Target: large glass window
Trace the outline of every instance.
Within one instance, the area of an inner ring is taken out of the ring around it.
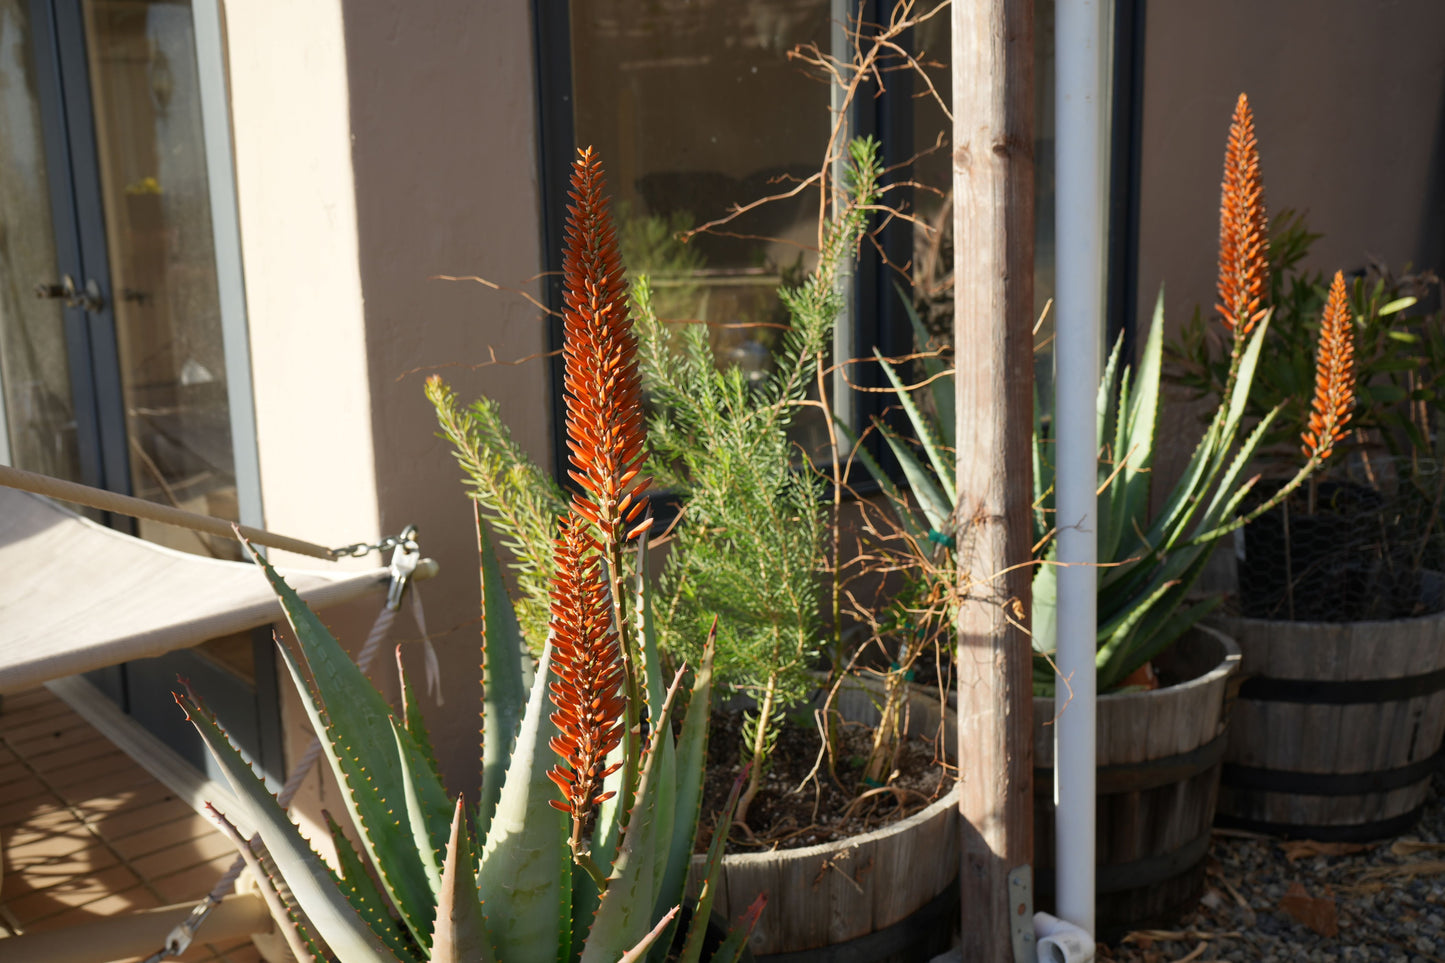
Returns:
[[[233,520],[238,517],[234,464],[194,35],[190,3],[92,0],[84,4],[86,37],[122,387],[124,394],[131,489],[140,497]],[[238,558],[238,544],[141,521],[142,535],[187,550]]]
[[[595,146],[609,170],[626,265],[652,276],[659,312],[665,318],[707,322],[719,362],[765,371],[785,315],[775,289],[814,267],[819,194],[811,189],[785,201],[774,201],[680,243],[676,236],[726,217],[735,206],[782,192],[819,169],[839,96],[836,84],[788,53],[811,45],[823,54],[848,59],[856,31],[867,35],[893,15],[892,0],[766,0],[745,4],[713,0],[575,0],[540,4],[544,148],[553,237],[558,239],[565,172],[555,161],[575,144]],[[918,63],[915,72],[894,59],[881,82],[865,83],[846,120],[852,134],[872,134],[883,144],[887,203],[906,217],[880,220],[861,253],[834,358],[869,358],[875,345],[888,354],[903,355],[917,346],[898,288],[908,291],[935,347],[951,343],[953,314],[950,13],[923,2],[912,11],[918,22],[899,38]],[[1035,316],[1040,315],[1053,292],[1053,0],[1035,0]],[[835,406],[857,426],[885,407],[884,395],[848,397],[835,380]],[[1046,397],[1051,383],[1050,325],[1046,320],[1035,370]],[[861,364],[850,371],[850,381],[877,387],[882,376]],[[819,451],[820,423],[799,440]],[[568,67],[548,66],[564,46]]]

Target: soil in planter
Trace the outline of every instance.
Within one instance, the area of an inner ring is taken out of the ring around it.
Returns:
[[[861,784],[861,774],[872,743],[872,728],[850,722],[840,726],[836,783],[822,762],[814,779],[808,779],[818,759],[821,742],[817,731],[788,721],[782,728],[760,791],[753,801],[748,816],[750,834],[737,826],[732,827],[726,852],[739,853],[801,848],[865,833],[914,815],[939,798],[954,782],[953,772],[939,766],[933,740],[907,739],[900,750],[896,775],[884,789],[871,791]],[[716,814],[722,809],[739,771],[741,711],[714,710],[711,720],[706,778],[697,841],[697,852],[706,852],[716,828]]]

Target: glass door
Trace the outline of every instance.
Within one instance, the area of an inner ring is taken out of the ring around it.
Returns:
[[[183,0],[0,0],[0,208],[0,358],[12,463],[225,519],[239,519],[234,454],[192,8]],[[262,765],[279,764],[273,661],[269,638],[244,632],[187,650],[94,672],[90,678],[128,713],[202,769],[210,764],[203,747],[170,698],[178,676],[189,678],[221,714],[252,723],[237,735]],[[175,549],[225,559],[240,558],[236,543],[149,522],[113,518],[114,526]],[[16,254],[4,246],[11,230],[24,232]]]

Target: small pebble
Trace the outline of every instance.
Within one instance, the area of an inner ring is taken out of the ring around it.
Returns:
[[[1100,950],[1099,959],[1128,963],[1170,963],[1187,957],[1192,961],[1363,963],[1445,963],[1445,847],[1391,847],[1397,839],[1385,839],[1363,851],[1341,855],[1311,854],[1291,861],[1279,840],[1216,836],[1211,845],[1207,890],[1197,907],[1173,928],[1184,937],[1177,940],[1125,941]],[[1295,882],[1303,886],[1309,898],[1333,900],[1338,935],[1326,936],[1290,915],[1279,903]],[[1421,821],[1400,838],[1431,845],[1445,841],[1445,776],[1437,775]],[[1231,888],[1249,905],[1241,907]]]

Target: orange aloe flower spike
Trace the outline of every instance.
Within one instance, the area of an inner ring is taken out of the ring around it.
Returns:
[[[1268,290],[1268,226],[1253,118],[1246,94],[1240,93],[1229,131],[1221,192],[1218,292],[1217,309],[1238,344],[1267,313],[1262,306]]]
[[[1354,401],[1355,381],[1353,351],[1353,322],[1342,272],[1337,272],[1334,277],[1322,318],[1316,361],[1316,382],[1308,428],[1302,433],[1303,449],[1307,457],[1322,459],[1327,458],[1336,442],[1343,437],[1345,427],[1350,420]]]
[[[572,815],[574,841],[593,807],[613,795],[600,790],[606,777],[616,771],[620,764],[607,765],[608,755],[619,745],[623,732],[624,704],[622,692],[623,670],[619,641],[613,627],[609,600],[596,541],[589,533],[586,520],[574,511],[564,518],[556,546],[551,595],[553,655],[551,664],[555,679],[549,683],[551,700],[557,709],[550,717],[560,732],[548,743],[562,761],[547,774],[562,792],[563,800],[548,800],[553,807]]]
[[[640,376],[636,359],[637,345],[629,323],[626,284],[613,226],[602,195],[604,183],[600,164],[591,148],[580,151],[572,172],[569,213],[563,262],[564,379],[567,441],[573,465],[569,475],[584,489],[574,502],[577,510],[600,527],[611,548],[640,531],[638,520],[646,510],[648,478],[642,478],[644,429]]]

